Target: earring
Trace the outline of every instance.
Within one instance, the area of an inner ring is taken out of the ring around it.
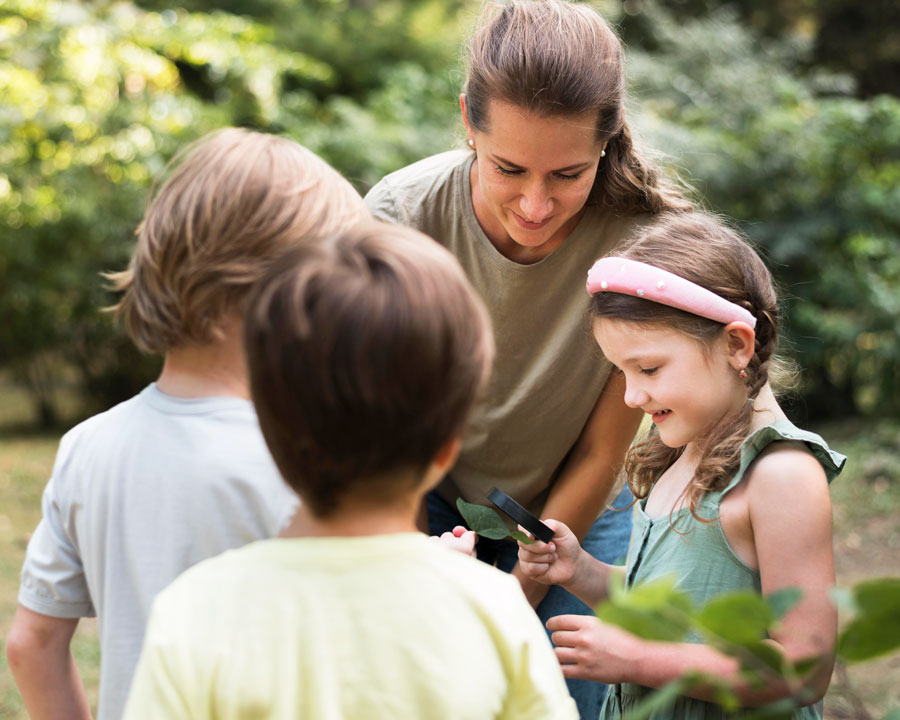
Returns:
[[[746,379],[747,377],[747,373],[745,368],[741,368],[738,374],[741,379]]]
[[[606,152],[604,148],[602,151],[601,149],[600,157],[602,158],[606,157]]]
[[[475,143],[474,139],[470,138],[467,141],[468,144],[470,148],[474,149],[475,147]]]

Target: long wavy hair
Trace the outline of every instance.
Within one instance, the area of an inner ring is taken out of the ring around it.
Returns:
[[[683,277],[750,311],[756,319],[754,354],[746,368],[745,385],[748,399],[753,400],[768,381],[775,389],[784,390],[791,386],[796,376],[793,364],[775,356],[780,320],[777,294],[772,275],[753,247],[735,230],[713,216],[695,213],[666,213],[613,253],[658,267]],[[685,503],[698,520],[707,520],[697,515],[697,504],[705,493],[723,488],[738,468],[742,444],[751,431],[753,403],[748,401],[737,412],[718,421],[697,444],[701,458],[693,478],[685,490]],[[610,292],[597,292],[591,299],[591,317],[615,319],[646,326],[665,326],[684,333],[707,346],[721,335],[724,324],[639,297]],[[626,478],[636,498],[645,498],[660,475],[679,458],[685,448],[667,448],[653,428],[647,438],[633,446],[625,458],[624,469]]]
[[[637,150],[625,118],[625,87],[622,44],[613,30],[591,6],[556,0],[513,0],[505,4],[489,5],[480,27],[470,41],[467,56],[467,74],[464,87],[468,123],[480,132],[488,130],[490,101],[502,100],[542,116],[575,115],[590,112],[595,113],[597,141],[606,143],[606,155],[598,171],[589,202],[600,204],[614,212],[633,213],[691,209],[691,204],[684,196],[676,183],[666,178],[657,167]]]

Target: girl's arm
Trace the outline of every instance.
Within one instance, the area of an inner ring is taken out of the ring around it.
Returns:
[[[746,511],[759,564],[764,595],[783,588],[798,587],[804,591],[804,597],[785,617],[769,642],[792,661],[819,656],[823,660],[795,686],[774,679],[758,689],[738,683],[736,689],[744,706],[761,705],[784,697],[802,695],[803,704],[814,703],[824,695],[832,671],[837,615],[827,593],[834,583],[831,525],[831,507],[825,475],[819,463],[806,451],[785,447],[766,454],[757,461],[747,480]],[[735,660],[704,644],[646,642],[593,617],[561,616],[548,621],[565,677],[586,678],[609,683],[626,682],[657,688],[694,670],[737,683],[739,667]],[[697,688],[687,694],[700,700],[715,700],[710,688]]]
[[[624,576],[624,568],[603,563],[582,549],[576,537],[566,525],[551,518],[544,521],[554,532],[554,538],[548,543],[537,541],[529,545],[519,542],[519,567],[527,577],[544,585],[560,585],[591,607],[608,597],[609,583],[614,575]],[[520,525],[520,530],[526,532]]]
[[[583,539],[605,505],[617,478],[624,457],[642,419],[642,411],[630,408],[624,402],[625,381],[623,375],[612,372],[578,439],[572,449],[549,496],[541,515],[554,518],[568,526],[579,541]],[[548,586],[529,578],[518,565],[512,570],[533,606],[537,605],[546,593]]]

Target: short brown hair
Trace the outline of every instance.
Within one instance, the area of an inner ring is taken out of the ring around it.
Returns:
[[[690,209],[691,203],[683,197],[678,186],[664,177],[657,167],[641,155],[635,147],[625,116],[625,82],[622,45],[614,30],[590,5],[559,0],[511,0],[489,6],[482,25],[474,35],[468,49],[465,86],[467,121],[478,131],[488,131],[490,101],[504,101],[541,116],[568,116],[591,112],[595,114],[597,141],[606,143],[606,155],[597,173],[592,193],[592,201],[612,210],[632,213]]]
[[[368,215],[358,194],[335,170],[313,153],[291,140],[244,129],[228,128],[206,135],[173,158],[174,171],[153,199],[137,231],[138,241],[127,271],[108,274],[113,290],[124,293],[114,309],[139,349],[160,354],[188,344],[206,344],[215,339],[225,313],[241,312],[248,291],[264,272],[270,259],[305,239],[326,234]]]
[[[486,379],[493,355],[493,341],[488,314],[453,256],[433,240],[415,230],[371,221],[322,241],[308,243],[280,259],[253,294],[246,319],[245,336],[253,398],[266,442],[283,476],[316,516],[331,515],[348,495],[376,500],[412,490],[407,485],[386,487],[377,480],[397,470],[414,470],[416,482],[445,443],[461,432],[477,392]]]

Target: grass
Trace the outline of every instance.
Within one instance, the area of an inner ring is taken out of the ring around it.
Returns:
[[[900,421],[876,423],[847,422],[817,429],[831,445],[850,457],[845,473],[833,483],[832,493],[835,509],[835,553],[839,585],[846,587],[866,578],[900,575],[900,454]],[[20,569],[30,535],[39,519],[41,494],[52,467],[60,433],[39,434],[5,430],[0,417],[0,636],[5,640],[15,611]],[[858,703],[864,702],[873,718],[882,718],[891,708],[900,708],[900,653],[881,660],[850,667],[836,675],[826,699],[825,714],[829,720],[866,718]],[[95,621],[81,621],[73,649],[92,707],[96,706],[99,671],[99,652]],[[24,720],[26,715],[2,651],[0,655],[0,719]]]

